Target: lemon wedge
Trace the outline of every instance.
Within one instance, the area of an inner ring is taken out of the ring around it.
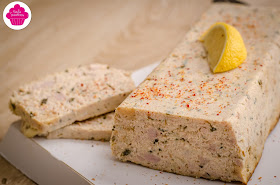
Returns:
[[[231,70],[237,67],[243,63],[247,56],[247,51],[245,45],[241,36],[237,29],[232,26],[222,22],[219,22],[214,24],[204,33],[200,39],[201,42],[203,42],[204,46],[208,53],[208,60],[211,70],[215,73],[223,72]]]

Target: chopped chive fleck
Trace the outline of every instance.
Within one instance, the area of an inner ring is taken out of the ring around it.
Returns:
[[[210,129],[211,132],[213,132],[217,130],[215,127],[214,127],[208,122],[211,128]]]
[[[73,102],[75,98],[71,98],[70,97],[69,102]]]
[[[154,151],[150,150],[149,153],[152,153]]]
[[[158,128],[158,130],[160,130],[162,132],[168,131],[161,128]]]
[[[30,117],[34,117],[35,116],[33,112],[30,112]]]
[[[114,142],[115,140],[115,135],[114,137],[113,135],[111,140]]]
[[[111,85],[107,83],[105,84],[113,90],[115,90],[115,88]]]
[[[47,103],[48,99],[46,98],[44,99],[42,99],[40,104],[42,107],[42,105]]]
[[[213,132],[217,130],[215,127],[211,127],[210,131]]]
[[[75,88],[74,87],[70,90],[73,91],[74,91]]]
[[[130,154],[132,152],[128,149],[125,149],[122,153],[121,155],[124,156],[126,156]]]
[[[262,80],[258,80],[258,83],[261,87],[262,89]]]
[[[69,72],[67,68],[65,71],[67,74]]]
[[[11,102],[10,103],[13,110],[13,112],[16,108],[15,104]]]

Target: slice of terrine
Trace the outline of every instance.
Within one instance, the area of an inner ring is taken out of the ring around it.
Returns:
[[[49,133],[47,137],[49,139],[55,139],[59,138],[72,139],[93,140],[109,141],[111,136],[114,120],[114,112],[112,112],[100,116],[83,121],[78,121],[72,124],[56,130]]]
[[[76,121],[80,121],[106,113],[113,111],[126,97],[134,88],[134,83],[130,76],[130,73],[122,70],[111,68],[107,65],[97,64],[91,64],[89,65],[81,66],[50,75],[42,79],[22,86],[12,94],[10,101],[10,108],[14,114],[21,116],[23,121],[22,128],[22,132],[28,137],[32,137],[36,135],[46,135],[50,132],[71,124]]]
[[[219,179],[225,181],[239,181],[247,183],[261,157],[265,141],[270,132],[276,124],[280,114],[280,66],[279,62],[280,56],[280,10],[272,8],[259,8],[225,4],[215,4],[204,14],[199,22],[188,32],[183,40],[174,50],[116,110],[114,127],[111,139],[111,147],[114,156],[120,160],[133,162],[148,167],[178,174],[211,179]],[[240,67],[224,73],[212,74],[206,59],[207,54],[198,39],[214,22],[225,22],[237,28],[243,37],[248,53],[247,59]]]

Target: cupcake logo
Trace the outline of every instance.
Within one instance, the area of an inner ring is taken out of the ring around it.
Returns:
[[[24,3],[16,1],[9,4],[8,4],[4,10],[3,15],[3,19],[6,25],[10,28],[16,30],[20,30],[24,28],[30,23],[31,19],[31,12],[28,6]]]

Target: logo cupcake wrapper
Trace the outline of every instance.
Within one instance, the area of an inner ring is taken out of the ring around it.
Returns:
[[[15,4],[14,8],[11,8],[7,14],[6,15],[6,16],[10,21],[12,25],[17,25],[15,26],[22,25],[23,25],[24,21],[29,17],[29,15],[26,11],[25,13],[25,9],[18,4]]]

